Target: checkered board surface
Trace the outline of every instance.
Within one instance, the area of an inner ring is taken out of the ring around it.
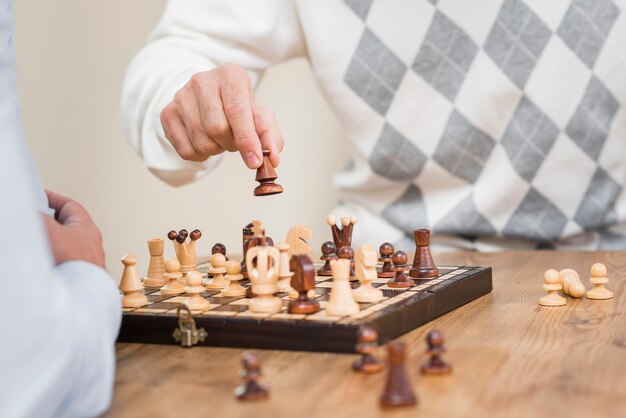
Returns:
[[[204,344],[209,345],[308,350],[313,351],[353,351],[356,338],[356,331],[360,325],[369,324],[377,327],[382,341],[393,338],[489,292],[491,288],[491,269],[482,267],[451,267],[439,267],[440,276],[430,279],[422,279],[413,287],[402,289],[392,289],[386,284],[389,279],[377,278],[372,284],[383,291],[384,299],[376,303],[361,303],[359,312],[353,315],[342,317],[328,315],[325,310],[329,300],[333,277],[316,276],[315,298],[320,304],[321,310],[314,314],[291,314],[286,311],[290,300],[287,294],[277,294],[283,301],[283,308],[280,313],[270,314],[249,312],[247,297],[221,297],[218,290],[205,290],[204,297],[210,301],[209,309],[199,311],[191,311],[197,326],[205,328],[209,336]],[[185,295],[163,295],[157,290],[145,290],[149,304],[143,307],[124,309],[124,316],[119,341],[176,344],[171,335],[177,324],[176,310],[186,299]],[[410,318],[404,318],[408,306],[414,311]],[[204,273],[208,266],[202,265],[197,269]],[[251,285],[247,279],[240,283],[245,287]],[[441,294],[445,298],[437,303],[436,296]]]

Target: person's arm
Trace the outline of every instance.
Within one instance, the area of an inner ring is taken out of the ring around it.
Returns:
[[[261,146],[271,149],[272,163],[277,166],[283,141],[272,114],[257,102],[252,89],[265,69],[273,64],[304,54],[305,46],[292,0],[274,0],[260,2],[256,0],[170,0],[161,20],[151,35],[148,43],[133,59],[126,74],[122,97],[122,111],[126,132],[131,144],[154,174],[172,185],[180,185],[193,181],[216,166],[220,159],[219,154],[225,151],[239,151],[248,168],[256,168],[262,163]]]
[[[0,304],[0,316],[4,318],[0,348],[0,417],[96,416],[102,413],[110,404],[115,366],[114,344],[121,319],[120,296],[111,278],[98,264],[103,265],[97,253],[88,249],[98,248],[98,232],[76,203],[64,209],[67,217],[58,222],[52,219],[46,220],[55,231],[52,245],[56,250],[65,249],[74,243],[81,251],[51,251],[43,220],[48,216],[40,212],[38,202],[43,192],[35,188],[36,173],[23,138],[13,75],[11,42],[12,28],[11,2],[0,0],[0,80],[0,124],[2,131],[0,138],[0,229],[4,237],[0,242],[0,278],[3,300]]]

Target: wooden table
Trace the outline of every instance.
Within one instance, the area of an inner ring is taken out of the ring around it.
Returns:
[[[239,383],[240,355],[244,350],[196,347],[189,349],[172,346],[117,344],[118,364],[113,403],[107,417],[290,417],[338,417],[361,418],[373,416],[405,417],[475,417],[498,416],[527,417],[626,417],[626,253],[519,252],[494,254],[460,253],[435,256],[437,264],[478,265],[492,266],[494,270],[494,289],[492,293],[401,337],[408,345],[408,371],[419,400],[418,407],[385,411],[379,408],[378,399],[385,381],[385,372],[368,376],[352,372],[350,367],[355,355],[257,350],[263,360],[264,384],[271,389],[270,400],[258,403],[240,403],[231,394]],[[598,301],[568,299],[567,305],[559,308],[538,307],[537,300],[546,293],[542,288],[544,271],[549,268],[575,268],[589,288],[589,267],[597,260],[607,265],[611,282],[606,286],[616,294],[612,300]],[[426,333],[435,327],[446,334],[448,352],[444,358],[454,366],[453,374],[446,377],[422,377],[418,370],[424,358]]]

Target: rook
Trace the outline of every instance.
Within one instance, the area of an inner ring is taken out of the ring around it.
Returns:
[[[413,264],[411,269],[409,272],[409,276],[413,278],[425,278],[436,277],[439,273],[437,267],[435,266],[429,246],[430,242],[430,237],[431,231],[428,229],[419,229],[414,231],[414,238],[416,246],[415,254]]]
[[[405,370],[405,357],[406,347],[404,343],[399,341],[392,341],[388,346],[388,365],[389,365],[386,385],[383,393],[379,401],[383,407],[390,407],[411,406],[416,404],[417,400],[414,394],[408,377]]]

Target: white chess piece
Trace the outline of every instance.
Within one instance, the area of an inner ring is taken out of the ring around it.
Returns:
[[[187,286],[184,291],[190,296],[183,302],[190,310],[207,310],[210,306],[210,302],[206,299],[202,297],[202,295],[205,289],[202,285],[202,275],[197,271],[189,271],[186,276]]]
[[[252,293],[256,295],[249,302],[249,309],[251,312],[264,313],[276,313],[282,311],[282,300],[273,295],[277,292],[278,269],[280,264],[280,256],[277,248],[268,246],[259,246],[248,249],[246,256],[246,265],[251,286]]]
[[[330,260],[333,279],[329,302],[325,310],[327,315],[334,316],[346,316],[358,313],[360,309],[358,303],[356,303],[353,297],[349,281],[350,271],[350,260],[344,259]]]
[[[278,282],[277,284],[278,292],[285,293],[289,293],[294,290],[291,286],[291,279],[294,274],[290,271],[289,262],[290,258],[289,254],[290,246],[287,242],[281,242],[275,247],[279,250],[280,260],[278,271]]]
[[[119,289],[123,292],[122,303],[122,308],[134,308],[143,306],[148,303],[146,295],[143,293],[143,289],[141,281],[135,267],[138,259],[132,255],[126,255],[121,260],[124,266],[122,278],[120,282]]]
[[[166,295],[175,295],[180,294],[184,292],[184,285],[179,281],[183,276],[180,270],[180,264],[178,260],[173,258],[169,260],[165,263],[166,276],[168,279],[168,283],[160,289],[160,293]]]
[[[241,268],[241,263],[235,260],[231,260],[226,263],[226,274],[224,278],[229,281],[229,285],[225,289],[221,291],[220,295],[224,297],[236,297],[245,296],[247,290],[238,282],[243,279],[243,275],[240,274]]]
[[[230,282],[224,278],[224,273],[226,273],[226,259],[224,255],[220,253],[216,253],[211,256],[210,261],[212,268],[208,271],[214,276],[206,285],[206,289],[213,290],[223,289],[227,287]]]
[[[558,270],[550,269],[544,273],[544,283],[543,287],[548,293],[548,294],[539,299],[539,305],[551,307],[562,306],[566,304],[567,300],[556,292],[562,289],[560,282]]]
[[[354,290],[353,294],[355,301],[363,303],[371,303],[378,302],[384,298],[383,292],[379,289],[372,287],[372,281],[377,278],[377,253],[373,246],[369,245],[362,245],[357,251],[355,257],[355,273],[360,283],[360,287]]]
[[[585,296],[589,299],[601,300],[614,298],[613,292],[607,289],[604,285],[609,282],[607,275],[607,269],[605,265],[601,263],[596,263],[591,266],[591,276],[590,282],[595,286],[587,292]]]

